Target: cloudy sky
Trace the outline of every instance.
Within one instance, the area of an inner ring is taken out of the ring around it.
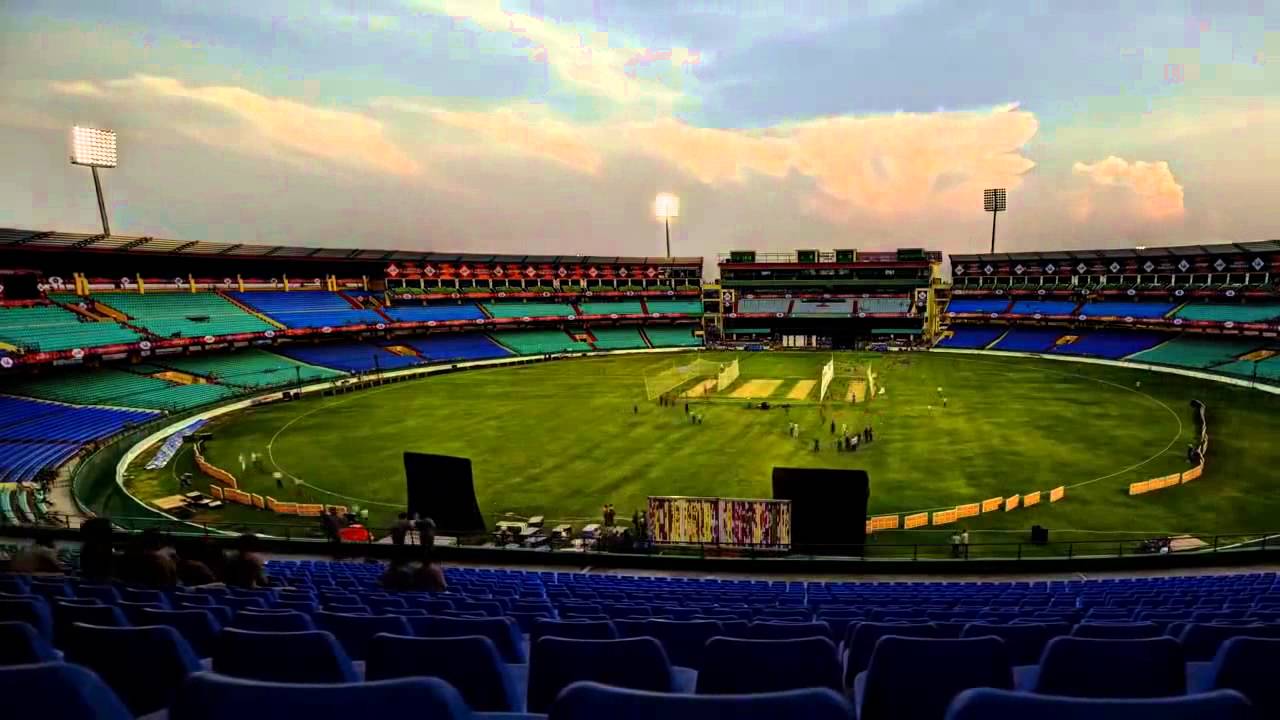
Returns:
[[[929,247],[950,252],[980,252],[989,241],[990,217],[981,211],[982,188],[1008,187],[1010,212],[1000,218],[1000,247],[1007,250],[1174,244],[1275,238],[1280,192],[1280,1],[1264,0],[318,0],[295,1],[2,0],[0,12],[0,226],[92,232],[99,227],[88,171],[67,164],[69,126],[79,123],[118,130],[122,164],[103,176],[114,232],[191,239],[477,251],[660,255],[663,231],[650,212],[655,192],[672,191],[682,199],[682,216],[672,229],[675,254],[711,256],[732,249]]]

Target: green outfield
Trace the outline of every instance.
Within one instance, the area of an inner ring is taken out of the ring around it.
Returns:
[[[354,503],[370,509],[375,524],[383,525],[404,502],[403,450],[472,457],[479,502],[487,517],[540,515],[580,525],[597,520],[601,503],[612,502],[626,518],[652,494],[769,498],[773,466],[860,467],[871,475],[870,513],[909,512],[1067,486],[1067,497],[1060,503],[966,519],[963,525],[991,540],[1041,524],[1053,529],[1057,540],[1106,538],[1108,533],[1253,533],[1280,528],[1274,470],[1280,463],[1280,399],[1242,388],[1138,370],[1042,360],[933,353],[835,355],[837,373],[825,403],[816,402],[820,370],[829,353],[698,353],[716,365],[740,359],[740,376],[730,386],[689,401],[703,423],[690,424],[681,399],[671,408],[646,399],[644,378],[693,359],[695,354],[599,357],[454,373],[332,397],[259,407],[219,418],[208,426],[207,458],[238,476],[243,489],[287,500]],[[1194,483],[1138,497],[1126,496],[1128,483],[1183,470],[1187,445],[1193,440],[1192,398],[1206,402],[1212,440],[1208,471]],[[177,474],[193,466],[189,449],[169,469],[142,471],[148,451],[130,471],[129,489],[145,501],[178,492]],[[830,423],[874,428],[875,440],[855,453],[835,451]],[[204,518],[243,522],[268,520],[265,512],[236,507]],[[851,385],[866,384],[868,366],[883,394],[850,403]],[[879,536],[878,543],[912,542],[938,535],[901,532]],[[764,397],[775,406],[768,411],[747,408]],[[271,475],[278,470],[286,476],[284,490]],[[800,426],[798,439],[787,432],[791,421]]]

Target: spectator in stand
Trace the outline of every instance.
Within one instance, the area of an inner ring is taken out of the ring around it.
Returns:
[[[405,545],[406,539],[412,526],[408,518],[408,513],[402,512],[398,514],[397,521],[390,530],[390,534],[393,544],[397,546],[401,546]]]
[[[179,554],[178,569],[179,580],[183,586],[194,587],[218,583],[224,564],[225,559],[221,548],[204,539],[183,547]]]
[[[417,530],[419,538],[419,544],[423,547],[429,549],[434,547],[435,540],[436,524],[432,518],[424,516],[418,519],[415,524],[415,529]]]
[[[398,554],[392,560],[381,581],[385,589],[395,591],[409,591],[414,590],[416,569],[413,563],[404,556]]]
[[[227,586],[246,588],[265,587],[269,585],[264,573],[265,560],[259,552],[259,542],[256,535],[250,533],[241,535],[235,540],[233,552],[226,562],[224,581]]]
[[[80,576],[85,580],[96,583],[108,582],[114,575],[116,562],[113,544],[113,527],[106,517],[95,517],[84,522],[80,528],[82,543],[80,557]]]
[[[140,533],[134,540],[121,558],[118,568],[119,579],[129,584],[144,587],[174,587],[178,585],[177,555],[167,538],[159,531],[153,528],[148,528]]]
[[[331,542],[338,545],[341,541],[340,532],[343,526],[342,520],[339,516],[337,507],[330,506],[327,513],[322,513],[321,518],[322,525],[326,538]]]
[[[424,554],[423,561],[415,573],[415,588],[431,592],[444,592],[448,588],[443,569],[433,552],[428,548]]]
[[[57,556],[57,552],[54,540],[48,536],[40,536],[35,542],[19,551],[11,560],[9,568],[11,572],[32,574],[37,573],[62,573],[62,568]]]

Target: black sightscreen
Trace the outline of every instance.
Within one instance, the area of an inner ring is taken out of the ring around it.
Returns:
[[[869,496],[869,475],[862,470],[774,467],[772,476],[773,498],[792,501],[792,548],[795,552],[828,555],[862,555],[865,542],[866,514]]]
[[[465,534],[480,533],[486,530],[474,489],[471,462],[469,458],[410,452],[404,452],[404,460],[407,487],[408,511],[434,519],[438,532],[446,534]]]

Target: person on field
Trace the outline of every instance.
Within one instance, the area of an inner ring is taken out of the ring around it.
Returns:
[[[953,532],[951,538],[952,558],[959,558],[961,551],[961,535],[957,532]]]
[[[960,539],[961,550],[965,558],[968,558],[969,534],[967,528],[961,530]]]
[[[331,542],[337,544],[341,542],[340,531],[343,526],[342,520],[339,516],[337,507],[330,506],[327,513],[322,513],[321,518],[322,527],[326,537]]]
[[[835,419],[833,419],[830,424],[830,432],[831,434],[835,434],[836,430],[836,424],[834,420]]]

